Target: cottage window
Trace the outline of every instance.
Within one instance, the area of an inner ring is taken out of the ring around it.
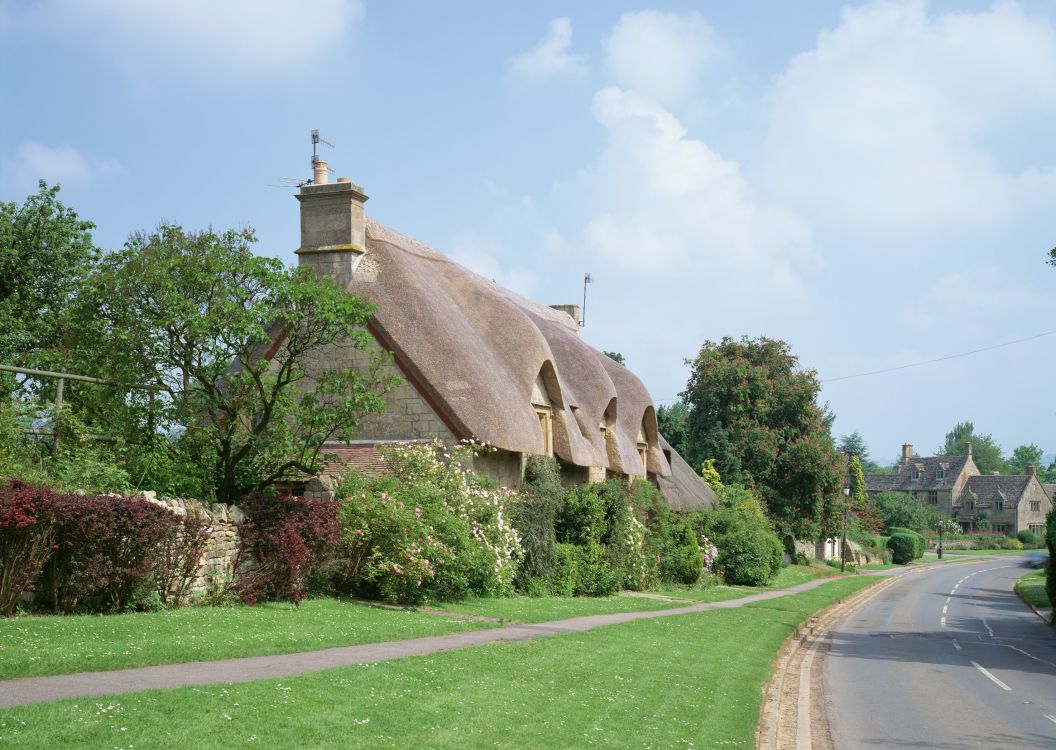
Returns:
[[[933,490],[934,491],[928,491],[928,505],[938,505],[938,492]]]
[[[550,408],[536,406],[535,411],[539,421],[542,437],[542,451],[543,455],[552,455],[553,432],[552,427],[552,413]]]
[[[997,500],[995,503],[995,510],[1001,511],[1004,510],[1004,501],[1002,500]]]
[[[1040,512],[1041,506],[1040,501],[1030,501],[1030,512]]]
[[[945,475],[944,469],[940,468],[935,470],[935,479],[940,480],[944,479]]]
[[[1008,524],[992,524],[992,530],[997,533],[1007,534],[1008,530]]]
[[[1029,524],[1029,530],[1035,534],[1040,536],[1044,534],[1045,528],[1045,524]]]
[[[911,491],[910,494],[913,499],[917,499],[918,497],[918,492],[916,491]]]
[[[918,481],[920,477],[920,473],[918,469],[913,469],[911,475],[911,480],[914,481]]]
[[[966,509],[969,510],[974,510],[975,506],[975,504],[973,500],[968,500],[965,504]]]

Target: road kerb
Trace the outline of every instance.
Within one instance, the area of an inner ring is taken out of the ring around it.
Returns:
[[[880,583],[855,593],[812,615],[797,627],[781,648],[770,680],[764,688],[764,695],[756,737],[756,747],[762,750],[827,750],[832,747],[820,691],[812,690],[812,668],[814,655],[824,644],[830,628],[885,588],[900,580],[903,576],[892,576],[883,579]]]

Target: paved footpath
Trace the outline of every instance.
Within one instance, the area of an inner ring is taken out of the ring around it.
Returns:
[[[740,607],[748,603],[768,600],[813,589],[836,578],[821,578],[791,587],[719,602],[693,604],[670,609],[586,616],[534,624],[512,625],[497,628],[396,641],[331,648],[317,651],[201,662],[180,663],[119,670],[24,678],[0,681],[0,708],[78,697],[94,697],[153,689],[242,682],[261,679],[285,677],[342,666],[378,662],[464,648],[502,641],[523,641],[566,633],[587,631],[595,628],[637,620]]]

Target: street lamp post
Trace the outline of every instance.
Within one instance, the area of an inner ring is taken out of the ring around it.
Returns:
[[[844,487],[845,505],[843,515],[843,520],[841,544],[841,572],[845,572],[846,555],[847,541],[846,543],[847,525],[850,511],[849,504],[850,486]]]

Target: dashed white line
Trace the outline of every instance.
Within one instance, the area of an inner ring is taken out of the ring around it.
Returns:
[[[944,616],[940,618],[940,623],[942,628],[946,627],[946,617]]]
[[[1047,714],[1043,716],[1049,720],[1055,723],[1056,723],[1056,716],[1054,716],[1050,714]]]
[[[1011,691],[1011,688],[975,661],[969,661],[972,665],[989,679],[1006,691]]]
[[[992,629],[985,618],[981,618],[981,620],[988,632],[990,637],[992,638],[994,637],[994,633]]]

